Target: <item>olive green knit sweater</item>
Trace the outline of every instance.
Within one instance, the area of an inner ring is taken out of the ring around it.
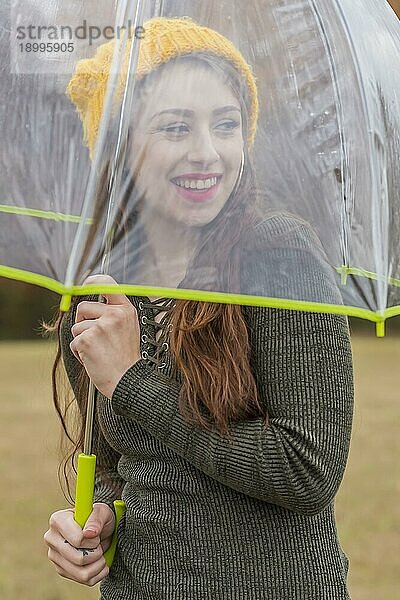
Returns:
[[[268,410],[269,424],[265,430],[262,417],[233,424],[231,443],[220,434],[187,424],[178,411],[180,376],[174,377],[172,356],[165,350],[162,368],[142,358],[124,374],[110,400],[98,394],[96,417],[100,444],[98,448],[118,491],[97,476],[95,500],[110,503],[119,496],[126,502],[126,512],[119,525],[117,551],[112,568],[100,586],[102,600],[262,600],[348,600],[346,581],[349,562],[341,547],[335,523],[334,500],[344,474],[350,444],[353,409],[352,358],[347,319],[343,316],[267,308],[242,307],[251,343],[251,360],[260,398]],[[263,293],[267,277],[272,296],[281,297],[294,280],[304,299],[341,303],[334,275],[306,224],[278,214],[260,223],[243,258],[243,276],[253,283],[247,286],[251,293]],[[73,388],[76,384],[77,363],[69,349],[74,313],[72,309],[64,320],[62,330],[63,360]],[[131,298],[141,319],[141,333],[154,338],[156,329],[152,322],[159,308],[149,306],[148,298]]]

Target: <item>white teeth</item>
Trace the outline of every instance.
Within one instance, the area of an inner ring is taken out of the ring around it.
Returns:
[[[217,177],[212,177],[214,178],[204,180],[200,179],[201,180],[175,180],[175,182],[178,186],[193,190],[201,190],[208,189],[216,185],[217,181]]]

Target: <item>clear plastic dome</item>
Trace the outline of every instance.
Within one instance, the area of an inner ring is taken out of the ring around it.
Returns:
[[[1,11],[0,168],[0,274],[52,288],[65,296],[89,291],[84,278],[93,273],[108,272],[126,294],[176,297],[347,313],[378,321],[400,312],[400,175],[398,170],[400,126],[400,24],[388,3],[371,0],[301,0],[207,1],[171,0],[147,2],[28,2],[12,1],[11,11]]]

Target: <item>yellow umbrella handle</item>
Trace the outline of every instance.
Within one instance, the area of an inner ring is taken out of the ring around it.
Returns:
[[[92,454],[88,455],[81,452],[78,457],[74,520],[83,528],[93,509],[94,486],[95,478],[96,456]],[[117,543],[117,530],[119,522],[125,511],[125,503],[121,500],[114,500],[114,506],[116,517],[115,527],[112,539],[111,545],[104,554],[105,561],[108,567],[111,567],[113,561]]]
[[[122,500],[115,500],[113,504],[114,504],[114,508],[116,517],[115,527],[112,539],[111,545],[104,554],[105,561],[108,567],[111,567],[113,561],[117,543],[117,533],[118,525],[125,511],[125,502]]]
[[[96,461],[96,456],[92,454],[88,455],[81,452],[78,457],[75,503],[74,520],[83,528],[93,509],[93,503]]]

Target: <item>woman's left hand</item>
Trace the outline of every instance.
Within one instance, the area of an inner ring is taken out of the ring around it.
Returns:
[[[102,294],[108,304],[98,302],[84,301],[80,302],[77,307],[75,322],[71,329],[74,338],[70,345],[71,350],[75,356],[83,365],[88,375],[98,390],[107,397],[111,397],[120,379],[129,368],[140,359],[140,328],[136,309],[125,295],[115,294]],[[116,284],[115,280],[109,276],[101,275],[95,275],[86,279],[84,284]]]

